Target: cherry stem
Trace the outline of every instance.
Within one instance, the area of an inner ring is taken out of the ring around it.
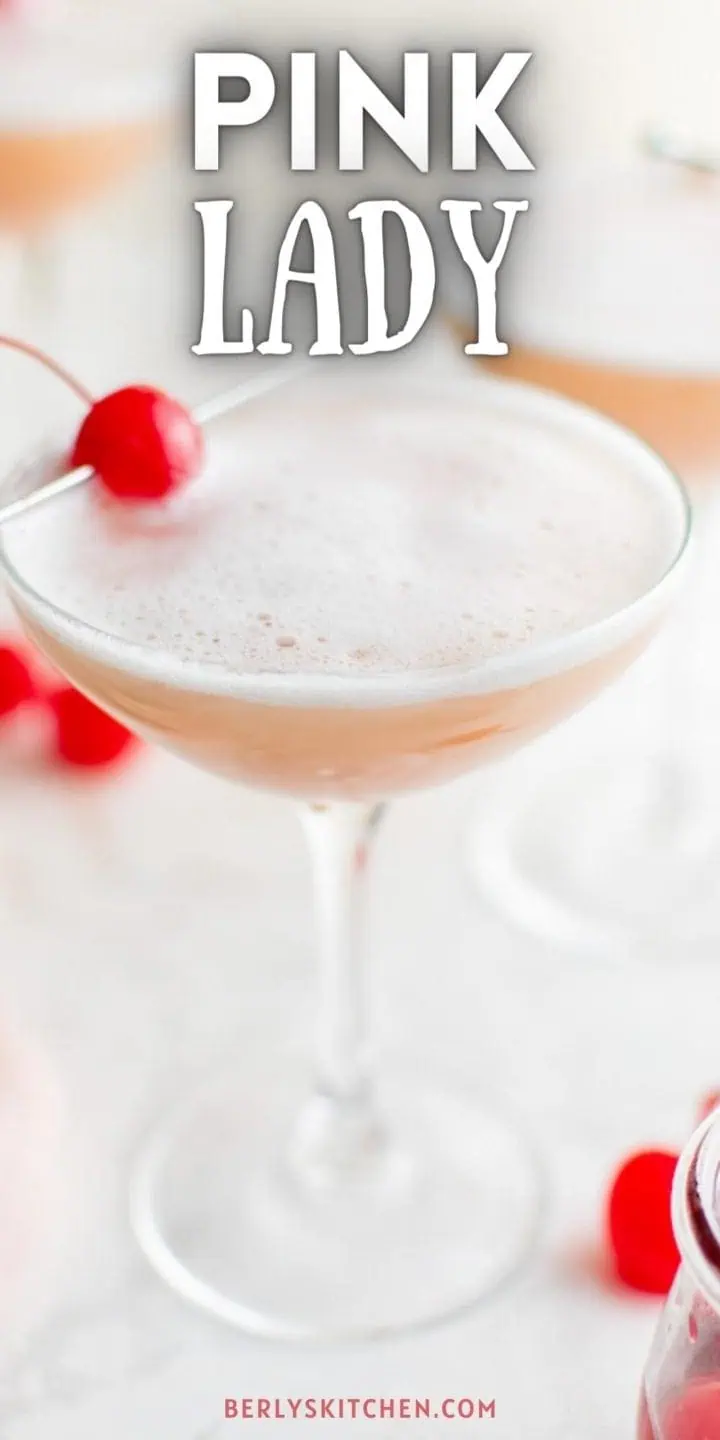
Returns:
[[[94,403],[94,396],[61,365],[36,347],[26,342],[0,334],[0,347],[7,348],[21,353],[38,362],[64,382],[84,404],[91,408]]]

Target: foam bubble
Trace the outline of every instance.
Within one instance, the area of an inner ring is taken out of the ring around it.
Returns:
[[[210,677],[266,673],[377,677],[476,665],[582,629],[624,608],[660,579],[679,547],[678,501],[659,468],[616,442],[604,447],[595,434],[567,424],[566,409],[548,400],[549,419],[524,402],[523,390],[480,380],[454,387],[340,382],[324,375],[274,393],[214,429],[205,474],[188,490],[151,514],[102,505],[89,485],[31,513],[7,529],[7,557],[26,583],[59,609],[102,632],[105,659],[132,664],[118,640],[131,642],[156,658],[158,679],[169,661],[208,665]]]

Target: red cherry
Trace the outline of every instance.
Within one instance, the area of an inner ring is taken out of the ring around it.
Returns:
[[[181,404],[162,392],[147,386],[132,386],[111,393],[93,404],[80,429],[71,456],[72,467],[92,466],[103,485],[116,498],[133,501],[156,501],[196,475],[201,468],[204,451],[203,431]]]
[[[660,1295],[668,1293],[680,1261],[672,1229],[670,1201],[672,1184],[678,1155],[663,1151],[638,1152],[624,1163],[612,1181],[607,1208],[607,1229],[609,1243],[617,1276],[629,1287],[645,1293]]]
[[[36,694],[36,686],[30,669],[21,651],[11,643],[0,644],[0,718],[6,717],[14,712],[22,705],[34,698]]]
[[[39,363],[62,380],[89,409],[74,443],[69,463],[74,467],[90,466],[108,492],[117,498],[133,501],[157,501],[199,473],[204,455],[203,431],[184,406],[163,392],[145,385],[127,387],[96,400],[81,383],[52,358],[28,343],[0,333],[0,346],[16,351]]]
[[[55,738],[56,755],[67,765],[82,768],[97,768],[109,766],[117,762],[138,743],[135,736],[81,693],[69,685],[57,690],[49,696],[49,704],[54,716],[56,729]]]
[[[720,1440],[720,1379],[704,1379],[690,1383],[685,1390],[661,1407],[660,1426],[661,1440]]]

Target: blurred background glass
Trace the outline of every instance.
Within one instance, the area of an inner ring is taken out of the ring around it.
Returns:
[[[474,862],[483,887],[512,918],[571,946],[619,955],[642,954],[655,961],[716,954],[718,924],[715,897],[720,831],[712,773],[713,721],[700,664],[702,648],[711,655],[715,601],[711,585],[717,566],[717,479],[720,469],[720,175],[673,157],[644,155],[639,143],[637,159],[620,168],[592,163],[548,167],[536,176],[530,216],[506,265],[503,310],[511,354],[490,364],[496,374],[545,386],[595,406],[640,434],[671,462],[693,495],[699,547],[705,556],[672,643],[658,655],[652,685],[629,691],[616,712],[627,733],[615,741],[603,723],[579,766],[559,754],[557,772],[538,767],[533,795],[516,793],[504,813],[495,817],[485,802],[474,840]]]

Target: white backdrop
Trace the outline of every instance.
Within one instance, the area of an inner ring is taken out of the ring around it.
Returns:
[[[591,1271],[587,1253],[597,1236],[606,1177],[622,1152],[641,1143],[681,1144],[691,1124],[695,1097],[720,1079],[717,1027],[720,979],[716,967],[691,981],[680,962],[665,972],[596,966],[516,936],[482,910],[460,860],[476,782],[400,805],[380,845],[372,931],[384,1032],[394,1049],[400,1029],[414,1037],[413,1049],[465,1068],[488,1092],[515,1106],[540,1140],[551,1178],[551,1222],[536,1264],[518,1288],[457,1326],[382,1347],[299,1351],[259,1344],[202,1323],[153,1282],[129,1238],[124,1200],[129,1157],[149,1116],[247,1024],[262,1031],[310,1017],[312,969],[307,864],[288,809],[278,801],[230,790],[165,758],[148,756],[120,784],[89,790],[3,771],[0,811],[0,947],[4,1012],[10,995],[47,1052],[69,1116],[69,1219],[55,1198],[47,1211],[61,1221],[64,1260],[57,1275],[42,1273],[29,1348],[0,1377],[0,1431],[6,1440],[224,1440],[223,1394],[319,1394],[496,1394],[499,1410],[492,1440],[629,1440],[641,1367],[658,1307],[605,1289]],[[353,6],[271,0],[221,0],[236,34],[295,35],[300,7],[306,36],[320,45],[322,24],[388,45],[392,38],[475,37],[478,49],[524,45],[538,54],[527,100],[540,163],[545,153],[627,159],[647,122],[720,133],[709,69],[720,37],[719,0],[435,0],[357,0]],[[186,263],[179,240],[189,229],[189,198],[198,191],[184,150],[167,172],[72,224],[66,238],[66,333],[60,352],[98,391],[131,377],[156,379],[190,395]],[[639,674],[534,753],[537,766],[585,753],[597,736],[624,738],[628,714],[644,715],[645,692]],[[0,365],[0,456],[32,435],[51,392],[36,373]],[[0,315],[14,300],[10,283],[0,288]],[[180,1],[157,0],[174,22]],[[342,1426],[343,1440],[362,1440],[358,1428]],[[202,388],[216,388],[217,378],[205,369]],[[410,1426],[402,1434],[424,1440],[424,1429]]]

